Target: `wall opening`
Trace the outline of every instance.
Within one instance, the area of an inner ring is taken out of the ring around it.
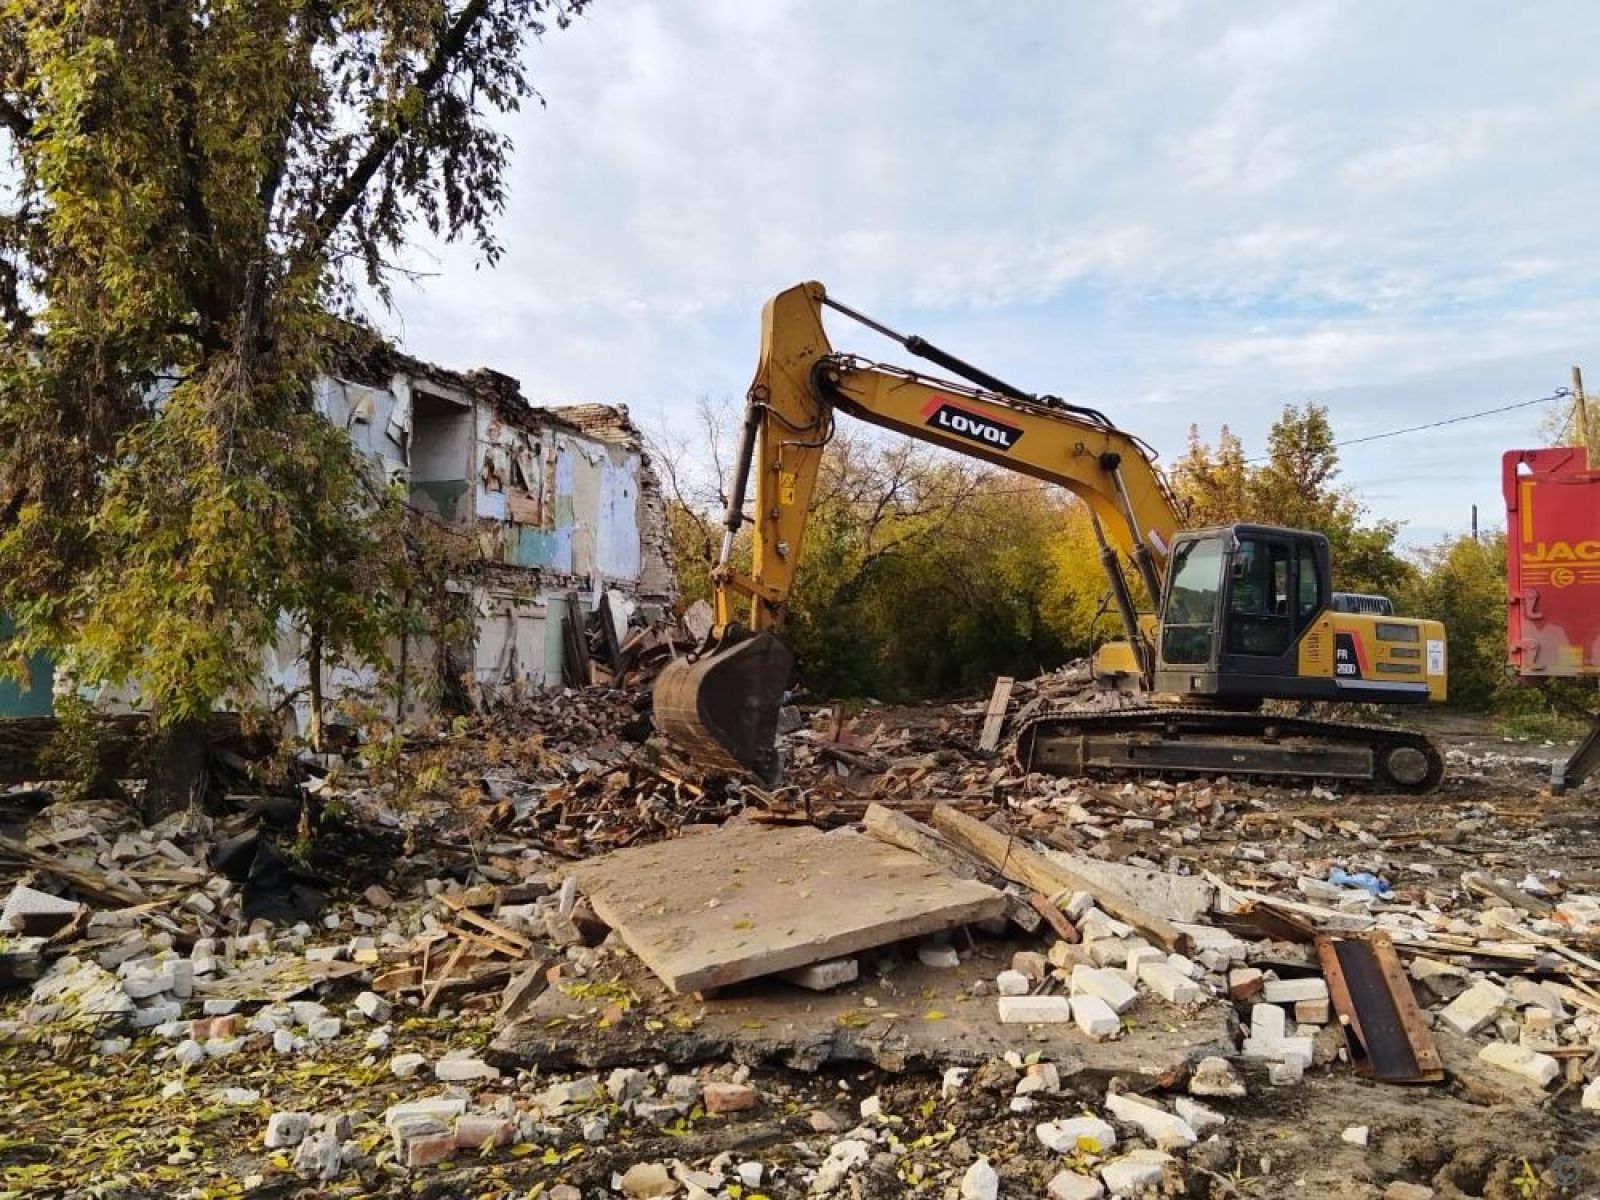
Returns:
[[[410,499],[413,506],[455,523],[465,523],[471,515],[470,469],[473,438],[473,416],[471,407],[442,396],[418,390],[413,393],[410,456]]]

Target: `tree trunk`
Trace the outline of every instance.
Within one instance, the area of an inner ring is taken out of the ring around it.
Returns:
[[[307,731],[308,741],[313,752],[321,754],[324,750],[323,712],[324,708],[323,685],[323,634],[320,628],[314,628],[309,635],[308,666],[310,697],[310,712]]]

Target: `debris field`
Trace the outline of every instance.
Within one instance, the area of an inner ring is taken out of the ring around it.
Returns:
[[[1006,758],[994,731],[1041,702],[1105,702],[1081,667],[1004,685],[997,704],[790,710],[782,743],[789,770],[778,790],[695,772],[649,736],[643,694],[590,686],[541,697],[429,737],[302,760],[276,785],[233,781],[223,802],[142,829],[124,801],[59,797],[43,782],[0,794],[0,1081],[11,1110],[0,1134],[0,1196],[135,1196],[958,1197],[1241,1196],[1578,1196],[1600,1184],[1600,837],[1589,791],[1551,798],[1543,786],[1560,748],[1507,741],[1460,717],[1437,726],[1450,768],[1439,792],[1418,797],[1206,779],[1067,779],[1028,774]]]

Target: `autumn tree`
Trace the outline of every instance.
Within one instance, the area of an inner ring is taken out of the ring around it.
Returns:
[[[386,298],[394,259],[415,227],[471,243],[492,263],[510,143],[492,119],[534,95],[523,56],[526,40],[570,21],[587,0],[11,0],[0,5],[0,128],[9,166],[0,248],[0,606],[19,631],[4,647],[13,663],[37,649],[66,655],[85,683],[135,682],[162,722],[195,718],[256,680],[261,652],[285,619],[304,623],[325,653],[371,653],[381,633],[387,590],[362,590],[386,573],[372,521],[392,512],[380,483],[368,479],[350,441],[317,414],[311,388],[362,288]]]
[[[1209,447],[1192,427],[1187,453],[1175,463],[1171,479],[1192,527],[1246,521],[1316,531],[1328,536],[1333,560],[1335,587],[1350,591],[1391,593],[1407,582],[1411,569],[1395,547],[1401,523],[1387,519],[1372,519],[1351,490],[1338,482],[1340,464],[1335,435],[1326,407],[1307,402],[1304,406],[1286,406],[1269,432],[1267,453],[1261,461],[1246,460],[1239,439],[1224,425],[1216,447]]]

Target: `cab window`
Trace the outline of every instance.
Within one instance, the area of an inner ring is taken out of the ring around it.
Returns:
[[[1290,547],[1286,542],[1261,538],[1241,538],[1233,555],[1231,569],[1227,644],[1230,654],[1282,655],[1293,641],[1290,603]]]
[[[1220,538],[1204,538],[1181,545],[1175,553],[1161,635],[1161,657],[1167,664],[1202,665],[1211,662],[1225,548]]]

